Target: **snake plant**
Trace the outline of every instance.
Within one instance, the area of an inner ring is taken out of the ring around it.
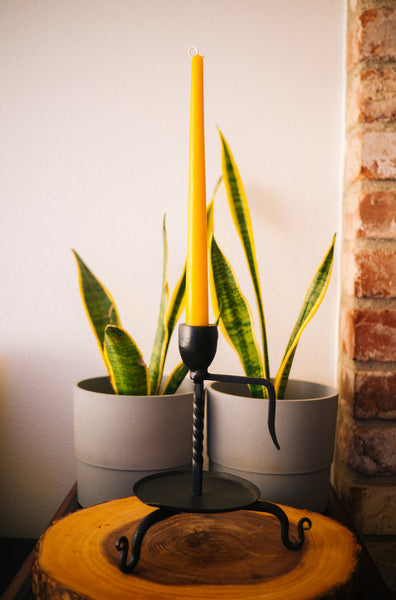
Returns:
[[[172,334],[185,304],[186,263],[169,302],[169,287],[167,278],[168,252],[166,225],[164,216],[163,225],[163,267],[160,306],[154,343],[148,368],[137,344],[131,335],[122,327],[120,317],[114,300],[111,294],[92,272],[74,249],[73,252],[77,263],[80,292],[85,310],[95,336],[115,393],[125,395],[151,395],[175,393],[189,370],[182,361],[175,367],[166,381],[162,389],[160,389],[164,366]],[[213,231],[213,198],[207,209],[208,241]],[[217,185],[214,196],[217,193]]]
[[[159,393],[165,361],[171,337],[177,321],[183,309],[185,301],[185,267],[176,285],[169,303],[169,289],[167,277],[168,257],[166,226],[164,216],[163,225],[163,268],[160,307],[154,343],[149,366],[147,367],[139,347],[131,335],[122,327],[120,317],[113,297],[87,266],[77,252],[73,250],[77,264],[81,296],[86,313],[96,338],[115,393],[131,395],[155,395]],[[173,370],[161,391],[162,394],[170,394],[175,392],[187,373],[185,365],[181,362]]]
[[[222,151],[222,178],[224,182],[230,211],[243,248],[252,281],[260,324],[260,344],[257,338],[251,309],[245,296],[242,292],[233,269],[221,250],[212,234],[209,255],[212,299],[215,315],[219,320],[221,330],[227,340],[237,353],[246,376],[252,376],[270,378],[268,347],[260,282],[251,219],[246,196],[240,175],[227,141],[219,129]],[[307,290],[301,309],[287,345],[279,368],[274,380],[275,393],[278,399],[284,398],[288,379],[296,349],[302,333],[320,305],[329,284],[332,268],[336,235],[320,264]],[[252,395],[256,397],[264,397],[265,391],[262,386],[252,387]]]

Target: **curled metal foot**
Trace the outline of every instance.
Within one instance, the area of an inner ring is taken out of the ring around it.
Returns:
[[[144,536],[150,527],[156,523],[164,520],[178,513],[166,509],[160,508],[146,516],[138,525],[133,536],[132,543],[131,557],[128,561],[129,542],[126,536],[121,536],[116,543],[116,549],[120,551],[119,564],[119,569],[125,573],[131,573],[136,566],[140,558],[142,544]]]
[[[289,537],[289,521],[285,512],[276,504],[258,500],[247,508],[250,510],[261,512],[266,512],[272,514],[278,518],[281,526],[281,537],[283,545],[290,550],[299,550],[303,545],[305,537],[305,531],[310,529],[312,525],[311,521],[307,516],[300,519],[297,525],[298,539],[293,542]]]

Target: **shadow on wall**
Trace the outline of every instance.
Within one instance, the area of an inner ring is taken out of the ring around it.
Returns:
[[[0,526],[0,536],[37,537],[46,525],[67,491],[75,480],[72,391],[73,381],[73,365],[69,357],[63,359],[57,351],[54,355],[37,353],[33,356],[10,355],[7,360],[3,360],[0,393],[0,477],[3,484],[0,499],[0,512],[2,519]]]

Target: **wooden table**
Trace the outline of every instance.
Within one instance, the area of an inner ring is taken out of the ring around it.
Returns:
[[[392,598],[380,575],[367,551],[359,539],[359,542],[362,547],[359,559],[360,565],[357,584],[358,588],[357,598],[363,600],[373,599],[384,600]],[[34,596],[32,590],[32,567],[35,555],[34,551],[27,559],[1,600],[33,600]],[[330,489],[330,504],[328,512],[329,516],[353,530],[351,522],[340,503],[332,488]],[[77,501],[76,486],[75,484],[65,499],[54,517],[53,522],[65,515],[73,512],[80,508]]]

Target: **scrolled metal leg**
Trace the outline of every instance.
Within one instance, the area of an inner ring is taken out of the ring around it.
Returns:
[[[119,569],[125,573],[131,573],[136,566],[140,558],[141,549],[144,536],[150,527],[156,523],[167,519],[178,512],[160,508],[146,516],[138,525],[134,533],[131,546],[132,546],[132,551],[130,559],[128,560],[129,542],[126,536],[120,537],[116,543],[116,549],[121,552],[119,559]]]
[[[280,448],[277,438],[275,428],[276,397],[274,386],[270,381],[264,378],[249,377],[243,376],[237,376],[222,374],[215,374],[207,372],[203,378],[206,380],[234,383],[243,383],[251,385],[261,385],[265,387],[268,393],[269,404],[268,407],[268,429],[275,447],[279,450]]]
[[[302,546],[304,542],[304,532],[310,529],[312,525],[311,521],[307,516],[300,519],[297,525],[298,537],[297,541],[294,542],[289,539],[289,521],[285,512],[277,505],[264,501],[258,500],[247,508],[250,510],[260,512],[266,512],[272,514],[277,517],[280,522],[281,528],[281,537],[283,545],[290,550],[299,550]]]

